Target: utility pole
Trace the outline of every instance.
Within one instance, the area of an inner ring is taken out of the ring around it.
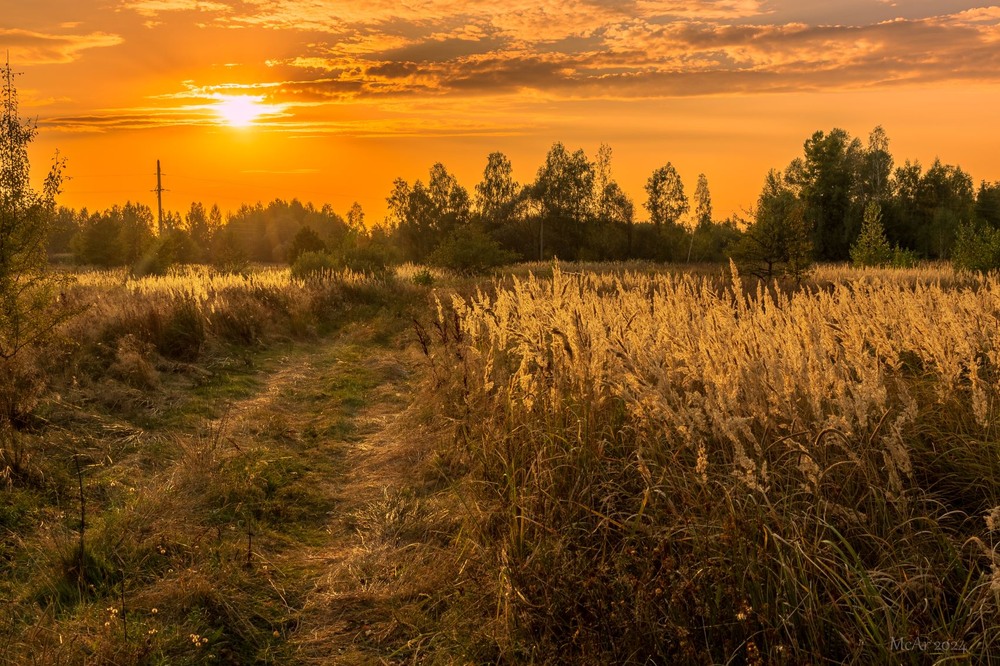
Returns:
[[[157,169],[156,173],[157,181],[157,185],[155,191],[157,195],[158,213],[158,235],[163,236],[163,220],[162,197],[163,188],[162,186],[160,161],[157,159]]]

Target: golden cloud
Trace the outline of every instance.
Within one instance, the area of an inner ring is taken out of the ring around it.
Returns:
[[[19,29],[0,29],[0,37],[10,50],[10,59],[20,66],[69,63],[79,59],[84,51],[88,49],[115,46],[120,44],[125,40],[119,35],[100,32],[85,34],[51,34]]]

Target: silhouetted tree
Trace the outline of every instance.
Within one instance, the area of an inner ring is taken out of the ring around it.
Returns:
[[[185,228],[192,243],[196,249],[195,253],[197,261],[203,261],[207,258],[211,244],[213,233],[218,230],[211,225],[203,204],[199,202],[193,202],[185,218]]]
[[[476,207],[478,215],[487,229],[492,230],[514,221],[518,215],[520,186],[514,179],[510,160],[501,152],[493,152],[488,157],[482,180],[476,187]]]
[[[695,202],[695,215],[696,227],[701,228],[706,227],[712,223],[712,202],[707,177],[703,174],[699,174],[694,196]]]
[[[995,228],[1000,228],[1000,181],[992,183],[982,181],[977,193],[975,210],[978,218]]]
[[[288,253],[287,259],[290,264],[294,263],[299,256],[307,252],[324,252],[328,249],[326,245],[317,233],[310,226],[303,226],[296,234],[291,243]]]
[[[689,205],[680,176],[669,161],[666,165],[655,170],[646,183],[647,200],[645,206],[650,216],[650,221],[658,228],[676,225],[681,216],[689,210]]]
[[[356,234],[366,234],[366,229],[364,221],[365,214],[360,204],[355,200],[348,211],[346,218],[347,225],[350,231]]]
[[[411,260],[423,261],[452,230],[468,223],[470,216],[470,200],[467,192],[441,163],[436,163],[431,169],[427,187],[418,179],[411,187],[404,179],[396,179],[393,190],[387,198],[389,213],[388,221],[402,245],[402,249]]]
[[[560,141],[552,145],[536,175],[535,181],[526,192],[533,202],[537,220],[540,258],[550,254],[565,258],[579,258],[584,242],[586,225],[593,215],[594,205],[594,168],[581,148],[570,154]]]

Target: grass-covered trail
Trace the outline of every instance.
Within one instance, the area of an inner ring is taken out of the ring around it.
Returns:
[[[0,590],[7,604],[0,628],[0,655],[6,664],[39,663],[387,663],[408,661],[420,652],[428,596],[407,580],[434,587],[433,579],[405,575],[407,566],[427,566],[442,539],[430,528],[433,480],[415,472],[424,456],[420,432],[400,422],[414,397],[423,364],[404,331],[387,335],[369,326],[350,325],[327,337],[273,346],[270,350],[176,371],[140,393],[108,384],[98,395],[86,386],[48,406],[48,425],[16,443],[27,455],[20,468],[27,477],[8,486]],[[80,485],[85,516],[81,551]]]

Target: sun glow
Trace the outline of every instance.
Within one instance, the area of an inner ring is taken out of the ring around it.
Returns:
[[[213,109],[224,124],[237,128],[243,128],[251,126],[262,116],[276,113],[278,109],[273,105],[261,104],[263,96],[220,96],[218,102]]]

